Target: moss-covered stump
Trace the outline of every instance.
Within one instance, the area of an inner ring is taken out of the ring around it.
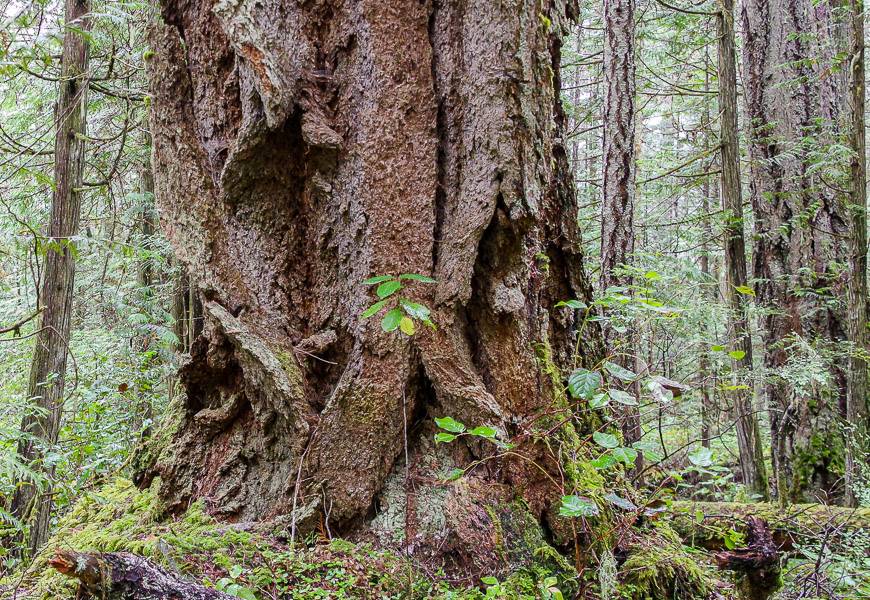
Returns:
[[[503,566],[484,581],[457,587],[444,572],[394,552],[378,550],[369,544],[335,540],[329,541],[312,536],[291,546],[287,529],[283,523],[231,524],[217,522],[196,502],[181,516],[165,520],[156,493],[157,479],[149,490],[138,490],[130,481],[120,478],[100,490],[86,495],[61,521],[52,540],[24,573],[14,573],[0,581],[0,598],[54,599],[75,598],[78,583],[48,567],[57,550],[97,553],[130,553],[142,556],[171,573],[203,585],[220,589],[242,598],[284,598],[296,600],[323,598],[448,598],[463,600],[492,597],[520,600],[547,597],[547,589],[559,589],[567,599],[573,597],[572,567],[545,542],[539,526],[520,501],[480,508],[481,531],[497,532],[491,537],[494,563]],[[468,545],[484,541],[469,538]]]

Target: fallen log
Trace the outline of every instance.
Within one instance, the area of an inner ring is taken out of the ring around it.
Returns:
[[[65,575],[80,580],[78,598],[90,598],[106,600],[238,600],[236,597],[188,580],[157,565],[140,556],[127,553],[109,553],[91,554],[56,549],[55,555],[48,561],[50,566]]]
[[[773,540],[780,551],[790,551],[797,546],[825,536],[832,532],[839,536],[870,528],[870,508],[851,508],[818,504],[795,504],[783,508],[773,503],[741,503],[676,501],[671,506],[671,524],[687,544],[711,550],[725,549],[732,530],[748,536],[750,528],[747,524],[750,518],[760,518],[769,526]]]

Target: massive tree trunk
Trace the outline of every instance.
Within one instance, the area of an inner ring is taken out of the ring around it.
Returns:
[[[635,245],[634,220],[636,160],[635,155],[636,116],[635,101],[635,0],[604,0],[604,37],[603,70],[606,83],[602,111],[603,128],[601,230],[601,257],[600,288],[602,293],[612,286],[630,286],[632,278],[619,272],[629,263]],[[608,354],[616,356],[615,360],[637,370],[636,336],[630,333],[621,340],[612,326],[605,326]],[[641,422],[638,407],[627,406],[622,409],[622,428],[626,442],[637,442],[641,436]],[[637,473],[642,472],[642,464],[637,463]]]
[[[426,512],[455,505],[435,483],[453,464],[462,467],[489,448],[475,443],[433,446],[431,418],[449,416],[470,426],[491,425],[547,470],[555,467],[528,437],[562,392],[552,367],[572,364],[579,314],[552,306],[563,298],[589,299],[563,137],[564,116],[559,99],[560,37],[575,8],[565,0],[492,2],[426,2],[250,0],[162,0],[162,20],[151,33],[154,55],[150,69],[156,186],[162,225],[203,296],[205,325],[180,372],[186,398],[172,450],[150,473],[162,476],[161,492],[171,510],[203,497],[210,512],[228,519],[247,520],[293,514],[293,531],[318,522],[333,534],[396,526],[412,535]],[[412,336],[383,332],[377,320],[360,319],[372,299],[363,281],[374,275],[406,273],[433,276],[436,286],[407,280],[406,297],[429,306],[437,330],[422,328]],[[553,488],[547,477],[527,461],[508,461],[474,471],[466,489],[498,499],[521,494],[537,517],[550,512]]]
[[[813,355],[800,349],[803,343],[827,349],[846,338],[844,306],[837,302],[844,280],[846,219],[843,192],[849,179],[836,176],[849,171],[829,145],[839,136],[845,70],[836,57],[846,38],[833,3],[804,0],[749,0],[743,4],[742,17],[745,39],[743,58],[751,160],[751,197],[755,220],[753,268],[759,305],[768,310],[762,319],[765,346],[766,394],[770,415],[775,486],[782,500],[807,498],[817,491],[833,492],[842,475],[844,449],[837,419],[845,414],[842,373],[834,370],[816,367]]]
[[[90,26],[89,0],[66,0],[64,18],[65,27],[56,121],[54,188],[44,270],[40,288],[39,305],[42,310],[31,369],[27,395],[40,411],[27,414],[21,424],[22,437],[17,449],[24,461],[29,462],[50,481],[53,473],[40,464],[45,446],[57,443],[63,409],[65,380],[71,322],[75,264],[72,238],[78,231],[83,177],[88,83],[88,49],[87,32]],[[35,485],[25,484],[19,487],[12,499],[11,513],[30,525],[29,548],[34,552],[47,538],[52,503],[50,489],[40,492]]]
[[[764,461],[763,449],[756,411],[753,406],[752,364],[752,341],[745,301],[748,291],[741,181],[740,176],[737,107],[737,82],[733,0],[723,0],[717,18],[718,50],[718,93],[720,116],[720,153],[721,167],[720,188],[721,200],[726,222],[723,234],[726,277],[726,296],[730,310],[729,326],[732,342],[732,366],[734,390],[731,394],[737,421],[736,426],[738,446],[743,482],[750,491],[765,500],[769,498],[768,483]]]
[[[850,98],[849,102],[850,120],[849,144],[853,153],[851,160],[850,213],[848,247],[849,261],[848,306],[848,335],[853,347],[846,376],[847,390],[847,422],[851,428],[848,438],[846,457],[846,500],[850,506],[858,505],[857,487],[870,476],[865,465],[870,458],[870,404],[866,355],[869,349],[867,326],[868,318],[867,247],[867,189],[865,127],[865,63],[864,0],[851,0],[851,16]]]

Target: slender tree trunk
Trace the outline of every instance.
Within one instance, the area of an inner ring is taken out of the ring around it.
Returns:
[[[630,286],[631,278],[618,272],[621,267],[628,265],[634,249],[634,218],[636,162],[635,157],[636,125],[635,96],[635,0],[604,0],[604,50],[603,65],[605,84],[605,94],[603,104],[603,164],[601,222],[601,257],[600,288],[603,294],[611,286]],[[626,333],[621,344],[616,331],[608,325],[605,329],[607,350],[616,362],[627,363],[630,369],[635,366],[637,349],[633,347],[638,337],[632,332]],[[642,435],[640,417],[637,407],[625,406],[621,411],[623,434],[627,442],[637,442]],[[638,463],[636,471],[640,472],[643,466]]]
[[[727,219],[724,231],[724,247],[726,275],[726,295],[730,311],[730,338],[733,342],[732,357],[733,382],[735,389],[731,394],[735,412],[739,456],[744,483],[750,491],[761,496],[765,500],[769,499],[768,480],[764,463],[762,441],[752,400],[753,383],[746,378],[751,378],[753,365],[751,337],[745,303],[748,291],[742,196],[740,176],[737,106],[736,54],[734,26],[734,0],[723,0],[717,17],[718,49],[718,93],[720,116],[720,153],[721,171],[720,190],[723,209]]]
[[[712,252],[712,247],[710,242],[713,238],[710,214],[711,202],[711,177],[706,175],[702,186],[701,209],[702,215],[701,224],[703,240],[701,248],[700,269],[704,277],[704,297],[713,304],[717,299],[717,276],[712,274],[710,257]],[[716,413],[713,399],[711,395],[713,372],[711,366],[710,351],[705,339],[705,346],[701,351],[699,363],[699,368],[701,399],[701,442],[703,446],[709,448],[713,429],[713,417]],[[702,116],[704,124],[704,145],[708,148],[712,142],[714,135],[711,129],[711,116],[709,108],[709,103],[705,103]],[[704,89],[709,92],[709,71],[705,71]],[[710,58],[708,53],[705,57],[705,66],[710,65]],[[709,335],[709,331],[704,332]]]
[[[848,181],[828,181],[829,173],[848,172],[848,165],[819,168],[819,160],[837,160],[828,148],[839,136],[847,72],[840,57],[848,52],[841,11],[832,3],[806,0],[748,0],[742,4],[744,84],[748,121],[751,175],[750,185],[754,219],[753,275],[758,304],[765,310],[761,322],[765,352],[765,394],[770,415],[774,486],[781,501],[799,501],[835,491],[842,479],[845,450],[839,423],[846,415],[844,374],[833,365],[810,382],[789,374],[789,369],[801,369],[801,344],[835,346],[846,339],[846,315],[837,298],[845,296],[842,265],[846,263],[847,216],[843,213],[844,199],[838,188],[848,187]]]
[[[866,463],[870,455],[867,436],[870,435],[867,364],[865,357],[868,351],[867,318],[868,314],[867,257],[867,219],[865,119],[865,65],[864,0],[851,0],[852,44],[850,70],[850,95],[849,108],[851,120],[850,143],[853,154],[851,161],[851,196],[849,237],[848,332],[853,348],[847,371],[847,425],[852,428],[847,438],[846,467],[846,503],[851,506],[857,506],[856,485],[868,478]]]
[[[145,244],[149,243],[156,231],[157,223],[157,216],[154,204],[154,180],[150,156],[139,168],[139,189],[141,196],[141,229],[142,239]],[[152,407],[146,391],[142,385],[138,385],[136,390],[133,425],[134,433],[141,438],[147,438],[150,433],[150,428],[143,432],[143,424],[152,422],[153,416]],[[146,255],[138,264],[138,281],[143,308],[147,311],[154,300],[154,274],[152,257]],[[143,375],[155,358],[146,354],[153,340],[152,333],[139,333],[133,341],[139,355],[137,367],[141,372],[139,376],[140,382],[144,382]],[[146,140],[149,150],[151,144],[149,135]]]
[[[603,101],[603,152],[601,258],[600,284],[602,291],[614,285],[625,285],[631,281],[619,272],[620,267],[627,265],[634,248],[635,158],[635,137],[636,125],[635,102],[635,39],[634,0],[606,0],[604,7],[605,40],[603,65],[605,84],[605,93]],[[612,338],[608,332],[608,342]]]
[[[703,446],[709,448],[712,434],[712,418],[715,412],[711,395],[711,386],[710,381],[713,375],[711,365],[709,349],[706,345],[700,352],[699,367],[701,402],[701,442]],[[709,178],[705,178],[702,188],[702,229],[705,240],[702,245],[700,261],[700,268],[705,280],[705,292],[708,288],[710,281],[715,281],[715,277],[711,277],[710,262],[710,250],[706,241],[710,239],[712,232],[709,215],[710,207],[709,197],[710,193],[710,185]],[[713,301],[713,294],[704,293],[708,300]]]
[[[39,331],[36,340],[27,396],[32,399],[41,412],[25,415],[21,425],[22,437],[17,450],[23,459],[32,464],[50,481],[54,473],[40,464],[45,447],[57,443],[63,409],[65,377],[70,333],[75,267],[72,237],[78,232],[82,181],[83,177],[88,83],[88,42],[86,33],[90,26],[88,0],[65,0],[65,28],[56,122],[54,188],[43,279],[40,294],[42,312]],[[19,487],[12,500],[11,512],[30,527],[28,546],[33,553],[47,538],[52,504],[50,488],[41,490],[30,483]]]
[[[161,494],[169,510],[184,509],[192,498],[203,498],[212,514],[241,521],[290,514],[295,532],[321,524],[338,534],[361,529],[418,540],[451,532],[430,533],[416,511],[449,509],[451,526],[472,533],[492,524],[482,506],[505,497],[523,496],[534,516],[560,526],[547,472],[557,467],[530,435],[516,450],[535,457],[536,465],[510,459],[470,473],[467,486],[443,487],[443,466],[463,466],[492,447],[472,442],[433,445],[434,417],[448,416],[469,426],[490,425],[506,440],[539,428],[537,416],[564,399],[559,370],[573,364],[580,312],[552,307],[563,298],[591,299],[584,272],[559,94],[560,39],[575,8],[564,0],[467,3],[369,0],[299,3],[286,0],[162,0],[162,20],[151,33],[154,55],[150,70],[157,198],[164,229],[203,297],[204,324],[180,373],[186,403],[171,449],[149,473],[162,476]],[[424,274],[438,281],[434,286],[405,279],[404,297],[426,304],[438,329],[421,328],[412,335],[381,331],[380,316],[365,321],[360,315],[374,300],[365,279],[382,274]],[[580,360],[601,354],[594,327],[586,326]],[[452,548],[459,554],[482,550],[467,539]],[[477,526],[462,529],[473,514]]]

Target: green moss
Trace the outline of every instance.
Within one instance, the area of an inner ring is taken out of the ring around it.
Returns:
[[[185,410],[184,404],[185,400],[182,394],[172,399],[167,406],[153,435],[144,440],[135,450],[131,467],[133,472],[140,473],[146,472],[164,459],[171,458],[168,454],[171,450],[173,438],[184,422]]]
[[[304,377],[293,354],[285,350],[277,350],[275,355],[287,377],[287,379],[290,384],[292,392],[293,399],[300,399],[304,398]]]
[[[792,463],[793,476],[788,494],[793,501],[801,500],[805,492],[814,488],[813,480],[817,471],[843,476],[845,469],[845,448],[841,436],[832,436],[814,432],[807,445],[796,447]]]
[[[628,548],[628,557],[619,569],[619,597],[634,600],[659,600],[669,598],[707,598],[717,582],[713,567],[705,563],[701,554],[684,546],[676,532],[666,523],[659,521],[652,526],[644,529],[634,536],[634,542]]]
[[[295,549],[262,531],[215,522],[198,502],[179,517],[161,520],[162,508],[157,497],[159,479],[147,490],[138,490],[130,481],[119,478],[97,491],[87,494],[61,520],[51,541],[24,574],[15,572],[0,581],[0,591],[17,585],[19,597],[44,600],[75,597],[75,582],[51,570],[46,563],[56,548],[95,552],[121,551],[138,554],[207,585],[240,571],[234,582],[256,593],[259,598],[282,598],[294,600],[358,598],[482,600],[486,595],[478,587],[454,588],[438,573],[424,575],[404,557],[369,546],[338,540]],[[503,533],[503,550],[507,559],[518,566],[498,587],[501,599],[522,600],[538,598],[542,582],[555,575],[566,598],[574,583],[571,566],[553,549],[546,544],[540,527],[524,505],[518,502],[498,508],[495,513]]]
[[[578,586],[578,574],[568,560],[546,542],[540,525],[522,500],[516,500],[510,503],[487,508],[487,512],[495,527],[496,551],[510,573],[504,585],[516,596],[507,596],[521,598],[528,594],[534,599],[538,587],[549,578],[555,578],[555,584],[566,598],[573,596]]]

